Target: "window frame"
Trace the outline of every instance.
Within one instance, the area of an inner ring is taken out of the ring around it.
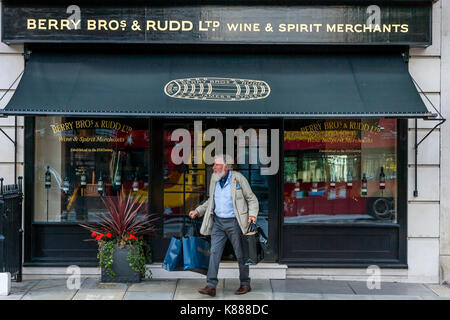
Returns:
[[[278,220],[279,230],[278,234],[279,250],[279,256],[278,261],[291,267],[330,268],[365,268],[374,264],[384,268],[392,268],[407,269],[407,211],[408,189],[408,119],[397,118],[397,219],[396,223],[383,223],[369,222],[354,224],[356,223],[347,223],[338,225],[327,223],[320,223],[284,224],[284,209],[283,204],[284,200],[281,194],[284,186],[284,140],[285,122],[293,119],[283,119],[280,132],[280,164],[279,180],[280,196],[278,204],[279,208]],[[396,240],[391,247],[396,259],[360,258],[355,255],[350,254],[346,257],[341,259],[320,257],[316,259],[297,257],[293,258],[286,255],[286,246],[290,246],[285,238],[285,234],[303,232],[326,233],[331,231],[340,232],[344,232],[345,228],[359,232],[380,232],[385,234],[389,233],[397,235]]]

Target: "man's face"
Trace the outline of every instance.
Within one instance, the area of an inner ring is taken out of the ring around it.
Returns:
[[[222,158],[218,158],[214,160],[213,170],[214,174],[215,174],[220,178],[221,178],[229,171],[229,167],[228,165],[224,165],[223,159]]]

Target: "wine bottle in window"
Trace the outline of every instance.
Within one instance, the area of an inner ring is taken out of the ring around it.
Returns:
[[[330,184],[330,188],[333,189],[335,188],[335,183],[334,179],[331,179]]]
[[[313,193],[317,193],[318,189],[318,184],[315,180],[314,183],[312,177],[311,178],[311,192]]]
[[[101,173],[98,181],[98,192],[101,196],[103,194],[104,190],[103,188],[104,184],[102,178],[102,176]]]
[[[384,169],[385,168],[381,167],[381,171],[379,177],[379,187],[381,190],[385,189],[385,176]]]
[[[50,189],[51,187],[51,178],[50,167],[48,166],[47,165],[47,169],[45,173],[45,189]]]
[[[69,178],[67,177],[65,177],[63,184],[63,191],[65,194],[69,194],[70,186]]]
[[[121,175],[119,171],[116,176],[115,182],[115,186],[118,188],[120,188],[121,184]]]
[[[348,189],[351,189],[352,187],[353,176],[352,175],[350,171],[351,170],[348,170],[347,175],[347,180],[346,184]]]
[[[363,173],[362,181],[361,194],[363,196],[367,196],[367,180],[366,175],[367,174]]]
[[[84,189],[85,187],[86,189],[87,180],[86,173],[84,170],[82,174],[81,173],[80,182],[80,187]]]
[[[331,177],[330,180],[330,187],[328,195],[328,200],[332,200],[336,199],[336,188],[335,181],[334,177]]]
[[[301,198],[300,188],[300,184],[301,183],[297,182],[296,181],[294,189],[292,193],[292,198],[296,198],[297,199]]]
[[[139,185],[137,173],[136,172],[132,186],[132,188],[133,192],[137,192],[139,189]]]

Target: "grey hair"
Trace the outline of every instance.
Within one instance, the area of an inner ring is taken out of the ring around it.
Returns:
[[[214,157],[214,160],[218,159],[222,159],[224,165],[228,165],[228,166],[231,171],[232,167],[233,163],[234,165],[234,160],[230,155],[226,154],[219,154]]]

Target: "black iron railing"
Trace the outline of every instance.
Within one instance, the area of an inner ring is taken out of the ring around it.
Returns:
[[[18,184],[6,185],[3,184],[3,178],[0,178],[0,272],[7,272],[11,273],[11,277],[19,283],[22,279],[22,244],[23,240],[22,217],[22,202],[23,198],[22,185],[22,177],[18,177]]]

